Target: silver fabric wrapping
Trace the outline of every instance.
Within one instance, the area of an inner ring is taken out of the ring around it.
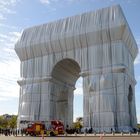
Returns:
[[[136,118],[135,97],[135,86],[136,82],[134,76],[134,60],[137,54],[138,50],[137,46],[120,6],[116,5],[111,7],[101,9],[94,12],[90,12],[45,24],[29,28],[24,30],[21,37],[15,46],[15,50],[21,61],[21,73],[20,71],[21,78],[18,82],[20,86],[20,93],[18,119],[18,128],[22,127],[21,121],[46,121],[54,119],[59,119],[63,121],[65,125],[67,124],[71,125],[73,121],[73,92],[75,88],[75,83],[79,76],[83,76],[83,92],[84,102],[83,100],[84,124],[85,127],[91,127],[97,131],[106,131],[110,132],[111,128],[120,131],[127,131],[136,126],[137,122]]]

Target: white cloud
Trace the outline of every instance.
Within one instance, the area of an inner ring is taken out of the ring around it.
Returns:
[[[50,0],[41,0],[39,1],[43,4],[50,4]]]
[[[0,89],[0,100],[3,101],[7,100],[11,100],[11,98],[17,98],[19,95],[19,87],[16,81],[19,77],[20,69],[20,64],[19,59],[18,59],[14,50],[14,45],[19,37],[20,37],[20,33],[18,32],[12,31],[14,32],[11,32],[3,34],[1,32],[0,37],[0,44],[1,48],[0,55]]]
[[[6,5],[7,6],[3,5],[0,5],[1,11],[3,13],[11,14],[15,14],[16,12],[12,10]]]
[[[22,34],[18,32],[13,31],[15,32],[10,32],[7,34],[2,34],[1,32],[0,37],[0,38],[2,41],[3,42],[4,40],[4,46],[8,46],[9,43],[11,45],[9,46],[14,46],[14,45],[20,36]]]
[[[7,19],[3,16],[4,15],[0,13],[0,20],[4,20]]]
[[[15,14],[16,12],[17,11],[11,9],[21,0],[0,0],[0,20],[2,21],[6,19],[6,14]]]
[[[7,101],[7,98],[4,97],[0,97],[0,101]]]
[[[1,23],[0,22],[0,27],[4,28],[13,29],[17,29],[17,27],[16,26],[8,25]]]
[[[8,35],[4,34],[0,34],[0,38],[7,39],[8,37]]]
[[[11,5],[12,6],[17,5],[15,4],[21,0],[0,0],[0,5],[5,6],[7,6]]]
[[[11,58],[11,62],[10,60],[5,61],[5,63],[1,62],[0,63],[0,68],[1,66],[0,73],[0,98],[3,97],[7,97],[8,101],[10,99],[8,98],[14,97],[18,97],[19,93],[19,87],[17,83],[18,82],[16,82],[19,77],[19,62],[18,58],[17,60],[15,60]]]
[[[48,5],[54,3],[61,3],[59,2],[70,3],[77,2],[86,1],[84,0],[60,0],[62,1],[58,0],[38,0],[43,4]]]

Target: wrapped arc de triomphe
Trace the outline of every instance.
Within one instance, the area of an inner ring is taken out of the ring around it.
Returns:
[[[15,46],[15,50],[21,62],[21,69],[20,73],[21,79],[17,81],[20,86],[19,111],[18,114],[18,126],[20,129],[23,125],[19,122],[28,121],[47,121],[55,119],[63,121],[65,125],[71,125],[73,121],[73,93],[75,89],[75,83],[79,76],[83,76],[83,111],[84,127],[91,127],[97,131],[111,131],[111,128],[120,131],[128,131],[136,126],[137,122],[136,116],[135,97],[135,86],[136,82],[134,76],[134,60],[137,54],[138,50],[137,46],[128,24],[119,5],[110,7],[91,12],[85,13],[38,26],[35,26],[24,30],[21,37]]]

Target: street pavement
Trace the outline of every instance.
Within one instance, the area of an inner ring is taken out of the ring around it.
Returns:
[[[44,137],[44,139],[41,137],[32,137],[20,136],[14,137],[16,136],[0,136],[0,140],[140,140],[140,135],[138,136],[75,136],[59,137]]]

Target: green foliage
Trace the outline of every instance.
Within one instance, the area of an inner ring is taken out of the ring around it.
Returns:
[[[13,128],[11,129],[16,128],[17,122],[17,116],[13,116],[8,122],[8,124],[9,128]]]
[[[13,116],[10,117],[12,118],[5,118],[4,116],[0,116],[0,128],[4,129],[5,128],[13,128],[11,129],[16,128],[17,120],[17,116],[13,115]]]
[[[8,121],[6,119],[5,120],[3,116],[0,116],[0,128],[7,128],[8,124]]]
[[[77,117],[76,120],[76,122],[82,122],[83,121],[83,117]]]
[[[76,122],[73,123],[73,127],[77,129],[84,127],[83,126],[83,117],[78,117],[77,119],[76,117]]]
[[[137,124],[137,126],[140,130],[140,124]]]

